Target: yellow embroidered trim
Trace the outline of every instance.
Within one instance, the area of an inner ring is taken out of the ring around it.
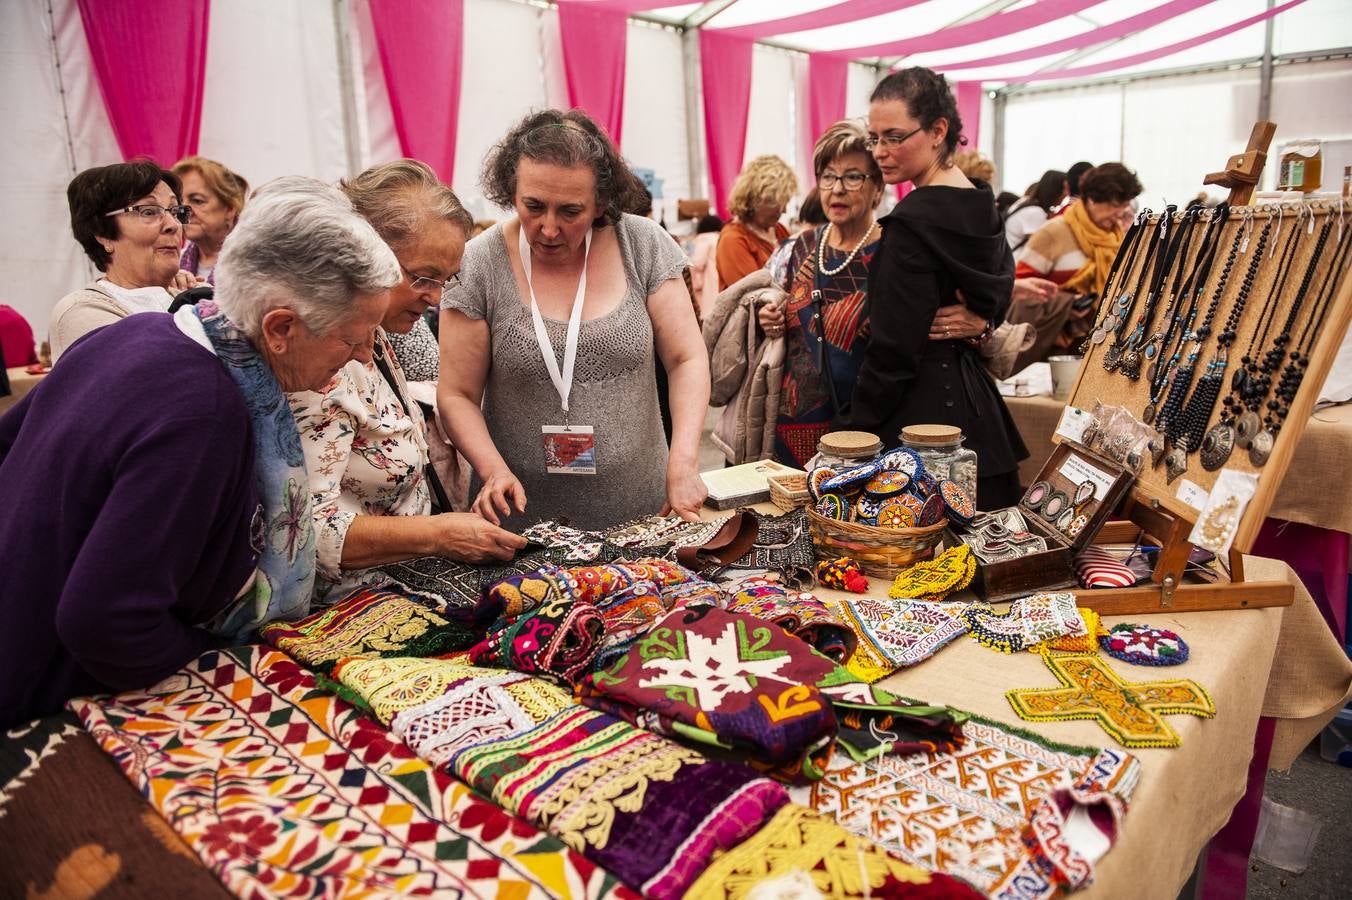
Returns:
[[[975,558],[966,544],[958,544],[931,560],[918,563],[896,576],[888,595],[894,599],[918,599],[932,601],[942,600],[950,594],[967,587],[975,576],[977,566]]]

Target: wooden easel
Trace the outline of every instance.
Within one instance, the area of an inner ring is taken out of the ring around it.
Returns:
[[[1228,559],[1229,577],[1214,583],[1184,583],[1185,569],[1194,547],[1188,540],[1198,512],[1178,499],[1162,479],[1147,467],[1118,509],[1119,519],[1107,523],[1096,539],[1096,544],[1133,543],[1146,537],[1159,546],[1150,584],[1125,589],[1101,589],[1077,592],[1077,602],[1108,616],[1169,611],[1231,610],[1291,605],[1295,587],[1289,582],[1249,582],[1244,579],[1243,552],[1251,547],[1276,495],[1281,474],[1289,465],[1319,392],[1310,385],[1322,384],[1340,344],[1343,328],[1352,312],[1352,278],[1347,278],[1335,296],[1323,332],[1315,344],[1304,383],[1294,402],[1255,492],[1237,528]],[[1240,227],[1234,219],[1237,210],[1248,205],[1256,188],[1276,126],[1269,121],[1255,124],[1245,152],[1229,158],[1224,171],[1207,175],[1203,182],[1230,188],[1232,227]],[[1069,403],[1085,409],[1084,397],[1112,396],[1093,348],[1081,365]],[[1252,311],[1246,308],[1245,320]]]

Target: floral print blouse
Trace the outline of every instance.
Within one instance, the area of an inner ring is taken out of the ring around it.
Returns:
[[[423,415],[417,404],[410,401],[404,373],[383,329],[378,329],[374,353],[385,358],[400,391],[395,394],[375,363],[348,362],[322,391],[291,392],[288,396],[304,448],[316,522],[317,565],[316,598],[334,602],[355,588],[370,583],[373,570],[341,571],[342,550],[348,529],[357,515],[426,515],[431,513],[431,496],[424,472],[428,457]]]

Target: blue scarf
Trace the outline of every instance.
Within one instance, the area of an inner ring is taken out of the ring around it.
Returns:
[[[250,586],[208,626],[211,631],[234,641],[249,640],[260,626],[274,620],[294,620],[309,613],[315,578],[316,551],[310,492],[303,450],[293,416],[279,382],[251,341],[209,300],[192,307],[182,307],[174,316],[182,332],[215,353],[243,396],[250,415],[255,455],[255,480],[261,507],[251,530],[252,547],[259,555],[255,576]]]

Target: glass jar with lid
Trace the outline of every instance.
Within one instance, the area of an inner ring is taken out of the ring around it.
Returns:
[[[948,425],[923,424],[907,426],[901,432],[902,445],[915,451],[931,476],[939,480],[951,480],[964,489],[975,504],[977,500],[977,453],[963,446],[964,436],[960,428]]]
[[[812,471],[823,466],[828,466],[838,469],[867,461],[875,457],[882,449],[882,441],[874,434],[856,431],[839,431],[826,434],[818,441],[818,451],[808,463],[808,470]]]

